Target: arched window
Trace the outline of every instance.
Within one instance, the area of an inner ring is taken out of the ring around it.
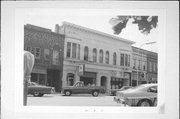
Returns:
[[[103,63],[103,50],[101,49],[99,53],[99,63]]]
[[[105,59],[106,64],[109,64],[109,51],[106,51],[106,59],[105,57],[106,61]]]
[[[97,62],[97,49],[95,47],[93,50],[93,62]]]
[[[113,65],[116,65],[116,59],[117,57],[115,51],[113,54]]]
[[[87,46],[84,48],[84,60],[87,61],[88,61],[88,58],[89,50]]]

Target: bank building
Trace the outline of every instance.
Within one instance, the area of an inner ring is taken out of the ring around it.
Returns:
[[[65,35],[64,46],[64,53],[63,70],[62,83],[62,87],[67,86],[72,86],[75,82],[79,81],[83,81],[85,85],[92,84],[90,85],[104,86],[108,92],[109,89],[118,89],[123,86],[127,86],[131,85],[131,81],[132,65],[131,61],[132,55],[132,49],[131,45],[135,43],[135,42],[125,39],[111,35],[98,31],[87,28],[67,22],[63,22],[61,26],[56,24],[55,32]]]

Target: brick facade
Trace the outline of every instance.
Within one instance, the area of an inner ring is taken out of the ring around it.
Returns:
[[[49,29],[42,28],[37,26],[27,24],[27,25],[24,26],[24,50],[28,50],[29,51],[35,55],[35,62],[33,70],[31,76],[31,81],[33,81],[39,83],[43,85],[47,85],[55,87],[56,91],[60,91],[62,86],[62,82],[61,80],[63,72],[63,66],[64,46],[64,35],[61,35],[53,32]]]

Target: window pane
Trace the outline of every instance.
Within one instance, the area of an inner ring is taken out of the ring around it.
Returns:
[[[88,47],[85,47],[84,50],[84,60],[88,61]]]
[[[76,58],[76,50],[77,46],[74,42],[72,45],[72,58]]]
[[[125,54],[125,66],[128,66],[128,56],[129,55]]]
[[[69,42],[67,42],[67,57],[70,57],[71,47],[71,43]]]
[[[114,53],[113,56],[113,65],[116,65],[116,53]]]
[[[128,67],[130,67],[130,55],[128,55]]]
[[[46,60],[49,59],[49,55],[50,53],[49,49],[44,49],[44,57]]]
[[[95,49],[93,49],[93,61],[96,62],[97,60],[97,50]]]
[[[78,49],[77,54],[78,52],[77,57],[79,60],[80,58],[80,44],[78,44]]]
[[[40,48],[35,48],[35,56],[36,58],[40,58]]]
[[[99,57],[99,63],[103,63],[103,52],[104,51],[100,50]]]
[[[120,59],[120,65],[123,66],[124,66],[124,54],[121,54],[121,59],[120,57],[121,61]]]
[[[58,65],[59,63],[59,52],[55,50],[53,50],[53,63],[54,65]]]
[[[109,64],[109,53],[110,52],[106,51],[106,64]]]

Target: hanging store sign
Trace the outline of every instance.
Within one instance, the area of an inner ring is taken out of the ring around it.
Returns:
[[[80,64],[78,67],[79,76],[80,75],[84,75],[85,69],[85,64]]]

